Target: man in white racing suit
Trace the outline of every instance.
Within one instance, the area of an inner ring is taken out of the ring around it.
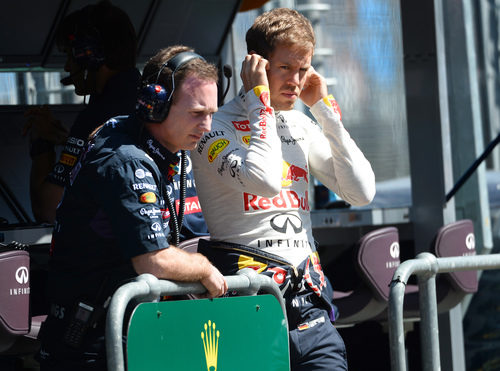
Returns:
[[[325,80],[311,66],[315,40],[310,22],[294,10],[282,8],[271,10],[258,17],[247,33],[248,54],[243,62],[241,75],[244,86],[237,97],[225,105],[214,115],[212,131],[202,137],[196,149],[191,153],[199,198],[211,237],[211,242],[201,241],[199,248],[224,274],[233,274],[240,269],[250,267],[273,278],[281,287],[286,301],[290,335],[290,353],[292,370],[347,370],[344,343],[332,323],[335,319],[334,307],[330,306],[332,290],[321,269],[311,229],[309,185],[311,175],[352,205],[366,205],[375,195],[375,178],[370,164],[345,129],[341,121],[341,113],[333,96],[328,94]],[[306,104],[319,125],[293,107],[299,98]]]

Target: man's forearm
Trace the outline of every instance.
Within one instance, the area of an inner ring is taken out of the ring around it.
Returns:
[[[47,181],[47,177],[54,165],[55,159],[55,152],[52,151],[39,154],[33,157],[30,178],[30,192],[32,209],[35,219],[39,222],[46,222],[50,223],[54,222],[56,208],[62,196],[63,188]]]
[[[134,257],[132,261],[134,268],[138,274],[150,273],[161,279],[168,279],[187,282],[192,281],[199,281],[210,274],[210,263],[203,255],[196,253],[188,253],[171,245],[168,249],[164,249]]]

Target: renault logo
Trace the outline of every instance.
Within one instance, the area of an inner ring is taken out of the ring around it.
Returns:
[[[24,267],[26,266],[20,266],[16,271],[15,275],[16,281],[20,284],[25,284],[28,282],[29,274],[28,268]]]
[[[280,233],[286,233],[289,225],[292,227],[295,234],[302,232],[302,222],[300,218],[296,215],[291,213],[283,213],[277,215],[271,219],[270,224],[272,228],[276,231]]]

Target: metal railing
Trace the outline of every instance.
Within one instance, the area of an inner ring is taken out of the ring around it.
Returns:
[[[144,274],[137,277],[135,281],[125,284],[118,289],[113,296],[109,307],[106,322],[106,349],[108,370],[113,371],[125,371],[123,345],[123,327],[126,308],[130,301],[134,299],[143,302],[153,302],[158,301],[159,297],[165,295],[173,295],[202,294],[206,292],[205,287],[199,283],[195,283],[177,282],[165,280],[160,280],[150,274]],[[258,274],[253,270],[248,267],[239,271],[237,275],[225,277],[228,285],[228,290],[236,291],[243,295],[256,295],[258,291],[262,291],[274,295],[280,304],[284,314],[284,318],[286,318],[286,307],[280,290],[278,286],[270,277]]]
[[[405,342],[403,310],[405,287],[409,278],[412,274],[417,274],[419,290],[421,340],[422,362],[423,371],[436,371],[441,369],[438,333],[438,317],[436,294],[436,283],[435,279],[437,274],[458,271],[500,269],[500,254],[495,254],[471,256],[447,257],[438,258],[429,252],[419,253],[416,258],[405,261],[400,265],[394,274],[391,284],[388,309],[389,319],[389,339],[392,371],[406,371]]]

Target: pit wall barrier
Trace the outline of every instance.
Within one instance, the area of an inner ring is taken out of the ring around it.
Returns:
[[[439,258],[429,252],[424,252],[417,255],[415,259],[406,260],[399,266],[393,276],[390,288],[388,311],[389,315],[389,339],[392,371],[407,371],[405,348],[405,340],[403,310],[405,288],[409,278],[413,274],[417,275],[420,299],[420,316],[422,367],[423,371],[441,371],[438,326],[438,315],[436,295],[436,274],[460,271],[500,269],[500,254],[494,254],[470,256],[447,257]]]
[[[225,277],[228,285],[228,292],[234,291],[243,296],[209,299],[158,301],[160,297],[183,295],[191,297],[205,293],[206,289],[199,283],[188,283],[160,280],[150,274],[140,275],[132,282],[123,285],[116,291],[111,300],[106,321],[106,346],[108,371],[129,371],[145,369],[204,369],[217,370],[217,361],[223,369],[253,370],[255,369],[289,371],[288,330],[285,304],[278,286],[270,277],[257,274],[254,270],[247,268],[240,271],[237,275]],[[127,315],[131,304],[137,304],[132,313]],[[124,334],[124,324],[129,326]],[[128,348],[124,353],[124,342]],[[246,358],[245,354],[254,354]]]

